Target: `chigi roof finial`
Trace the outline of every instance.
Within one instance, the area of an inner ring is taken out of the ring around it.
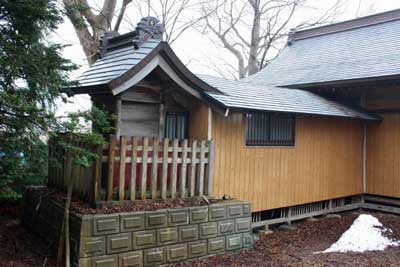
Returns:
[[[138,22],[135,30],[121,35],[119,33],[114,31],[106,32],[101,36],[100,41],[100,45],[97,54],[98,58],[103,58],[107,52],[117,50],[117,49],[131,45],[133,42],[134,49],[139,49],[141,45],[149,39],[149,38],[161,41],[163,37],[164,30],[164,26],[156,17],[148,16],[141,19],[139,23]]]
[[[162,23],[155,17],[149,16],[142,18],[140,22],[137,25],[136,30],[139,36],[141,37],[144,35],[149,34],[152,38],[156,39],[161,40],[164,32],[164,27]]]
[[[164,26],[156,17],[148,16],[143,18],[142,18],[138,24],[135,30],[137,35],[137,39],[134,41],[134,45],[137,50],[141,45],[144,42],[149,38],[157,39],[158,40],[162,40],[164,31]]]

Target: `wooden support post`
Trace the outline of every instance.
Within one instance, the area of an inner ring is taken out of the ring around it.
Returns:
[[[172,164],[172,168],[171,187],[171,198],[175,198],[176,196],[177,178],[177,170],[178,152],[178,139],[174,139],[173,142],[173,151]]]
[[[126,151],[126,140],[125,136],[121,136],[120,139],[120,155],[119,174],[119,188],[118,192],[119,199],[120,201],[124,200],[125,196],[125,171]]]
[[[165,126],[165,110],[164,105],[165,104],[161,103],[159,105],[159,138],[162,138],[164,136]]]
[[[191,157],[190,172],[189,187],[190,189],[189,196],[194,196],[195,194],[195,183],[196,171],[197,145],[197,141],[193,139],[192,144]]]
[[[199,168],[198,187],[198,195],[201,196],[203,195],[204,187],[204,183],[205,157],[205,140],[203,140],[201,141],[200,150],[200,164]]]
[[[157,197],[157,184],[158,160],[159,144],[159,140],[158,138],[154,138],[153,141],[153,152],[152,159],[151,178],[151,197],[152,199],[156,199]]]
[[[112,134],[109,139],[108,168],[107,188],[106,195],[106,200],[108,201],[112,201],[113,195],[113,187],[114,167],[114,161],[115,151],[116,141],[114,136]]]
[[[180,197],[185,197],[186,180],[187,166],[187,155],[188,145],[188,141],[186,138],[182,143],[182,158],[180,178],[180,182],[179,187]]]
[[[135,200],[136,198],[136,187],[137,167],[137,147],[138,141],[136,137],[132,137],[131,143],[132,143],[131,165],[130,178],[129,188],[130,196],[130,200]]]
[[[94,165],[93,166],[93,173],[94,173],[92,181],[92,204],[95,204],[98,200],[99,202],[99,192],[101,180],[100,182],[102,170],[102,154],[103,150],[102,145],[97,145],[96,150],[97,158]]]
[[[162,199],[166,199],[167,195],[167,183],[168,165],[168,155],[169,139],[167,138],[164,139],[163,152],[163,157],[162,170],[161,189],[161,197]]]
[[[144,136],[143,141],[142,159],[141,178],[140,197],[142,200],[146,199],[146,195],[147,177],[147,168],[148,150],[148,138]]]
[[[115,129],[116,129],[115,135],[116,133],[116,138],[120,138],[119,137],[121,133],[121,129],[122,113],[122,101],[119,95],[118,97],[117,95],[116,100],[116,125]]]
[[[208,186],[207,190],[207,194],[208,196],[212,196],[213,182],[213,178],[214,160],[214,142],[215,141],[211,140],[209,141],[208,142],[208,163],[207,182],[207,186]]]

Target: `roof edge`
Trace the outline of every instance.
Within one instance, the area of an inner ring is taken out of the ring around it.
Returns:
[[[335,33],[374,25],[391,21],[400,20],[400,9],[397,9],[384,12],[370,15],[353,19],[331,24],[313,28],[296,31],[294,28],[289,39],[289,44],[295,41],[315,37]]]
[[[328,114],[317,113],[297,112],[283,111],[279,111],[267,109],[244,108],[232,107],[228,107],[234,110],[242,110],[261,111],[270,112],[285,113],[298,115],[313,116],[320,116],[325,117],[340,118],[352,120],[368,121],[375,122],[379,122],[383,121],[383,120],[382,116],[376,114],[368,111],[359,111],[364,113],[365,115],[364,117],[358,116],[359,117],[351,116],[344,116]],[[350,108],[349,106],[346,107]]]
[[[277,87],[295,89],[305,90],[323,86],[343,86],[358,85],[362,85],[366,83],[377,82],[375,83],[385,82],[389,82],[400,81],[400,74],[393,74],[395,75],[374,76],[363,78],[348,79],[340,80],[332,80],[316,82],[304,83],[294,84],[274,85]],[[262,85],[262,83],[254,83],[257,84]]]

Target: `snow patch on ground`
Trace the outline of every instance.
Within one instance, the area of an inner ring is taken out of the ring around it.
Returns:
[[[321,253],[338,252],[353,252],[376,251],[383,251],[386,247],[391,246],[400,246],[400,241],[390,239],[385,236],[384,237],[384,233],[391,233],[393,230],[385,228],[382,224],[378,219],[371,215],[366,214],[362,214],[356,219],[348,230],[342,234],[342,235],[336,243],[332,244],[329,248]]]

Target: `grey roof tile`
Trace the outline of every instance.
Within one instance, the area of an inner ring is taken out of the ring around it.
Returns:
[[[267,86],[244,81],[240,81],[230,80],[208,76],[198,75],[201,79],[224,93],[224,94],[207,93],[213,98],[227,107],[232,108],[270,111],[281,112],[287,112],[305,114],[310,114],[332,116],[356,118],[371,120],[375,120],[380,118],[363,111],[356,109],[358,108],[349,107],[322,97],[311,92],[297,89],[289,89]]]
[[[279,57],[263,70],[247,78],[247,80],[268,85],[287,86],[292,86],[306,84],[321,83],[359,79],[373,78],[396,75],[400,75],[400,55],[399,51],[400,37],[400,20],[393,20],[386,22],[353,29],[297,40],[285,48]]]
[[[370,46],[363,46],[358,50],[369,54],[369,58],[355,58],[351,56],[356,52],[350,50],[356,50],[358,46],[353,43],[358,39],[350,36],[345,32],[338,40],[327,35],[319,38],[311,38],[298,41],[292,46],[285,49],[280,57],[266,69],[246,80],[236,81],[206,76],[199,76],[202,80],[223,93],[223,94],[203,92],[226,107],[231,108],[286,112],[369,119],[378,119],[378,117],[324,98],[313,93],[301,90],[280,88],[268,85],[283,85],[287,82],[297,82],[307,80],[320,80],[324,77],[341,78],[357,74],[348,72],[357,64],[364,63],[358,69],[358,73],[372,71],[378,74],[391,62],[393,72],[400,71],[400,67],[393,64],[399,60],[391,54],[384,51],[378,46],[371,50]],[[123,41],[123,37],[119,36],[114,44],[114,48],[110,49],[107,53],[78,78],[81,87],[94,87],[106,84],[122,75],[135,66],[160,44],[159,40],[149,39],[143,43],[135,50],[133,43],[128,40]],[[324,53],[314,49],[312,45],[324,51]],[[313,44],[306,43],[312,40]],[[346,43],[340,43],[347,39]],[[382,61],[382,57],[387,59]],[[129,38],[133,37],[128,34]]]
[[[123,74],[128,70],[133,67],[137,64],[157,46],[161,41],[153,39],[147,39],[136,51],[132,42],[130,46],[121,48],[117,50],[113,50],[105,54],[105,56],[98,60],[85,72],[78,78],[79,86],[90,86],[99,85],[107,83]]]

